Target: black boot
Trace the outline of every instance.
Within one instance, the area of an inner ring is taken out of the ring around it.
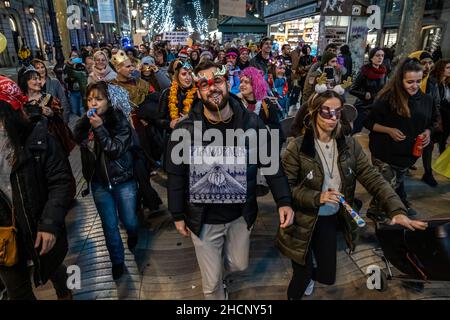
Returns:
[[[121,264],[116,264],[112,266],[112,275],[114,280],[118,280],[123,275],[124,271],[124,263],[119,263]]]
[[[132,251],[134,250],[138,242],[138,237],[137,235],[135,236],[128,236],[127,242],[129,250]]]

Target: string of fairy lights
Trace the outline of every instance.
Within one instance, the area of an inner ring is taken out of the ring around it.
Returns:
[[[185,15],[184,17],[183,15],[183,24],[187,32],[188,31],[189,33],[193,33],[194,31],[194,27],[193,29],[190,17]]]
[[[146,20],[147,24],[146,28],[152,33],[158,33],[174,31],[176,27],[174,16],[174,8],[175,0],[154,0],[150,1],[142,0],[138,0],[137,4],[142,10],[143,18]],[[190,4],[188,1],[188,5],[193,5],[195,16],[193,19],[187,14],[182,17],[183,27],[185,30],[191,33],[195,31],[203,35],[207,34],[208,29],[206,20],[203,15],[200,0],[193,0]],[[182,10],[187,11],[187,8],[182,8]]]

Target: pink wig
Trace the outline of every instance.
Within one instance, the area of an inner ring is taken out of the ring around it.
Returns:
[[[267,92],[268,86],[264,78],[264,75],[262,71],[256,68],[252,67],[246,67],[240,74],[240,78],[245,77],[249,78],[251,82],[253,91],[253,94],[256,100],[262,100],[267,97]]]

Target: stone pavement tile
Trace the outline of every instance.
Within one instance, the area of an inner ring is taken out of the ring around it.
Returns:
[[[142,280],[141,290],[145,291],[167,291],[188,290],[194,289],[197,287],[201,287],[201,278],[199,273],[193,273],[195,274],[190,274],[192,278],[185,281],[182,281],[176,277],[169,282],[154,282],[147,280],[145,275]]]
[[[120,283],[112,281],[111,266],[106,248],[99,218],[92,200],[92,196],[78,199],[76,208],[68,216],[69,243],[71,250],[67,261],[76,261],[81,265],[86,287],[75,295],[75,299],[203,299],[201,287],[201,278],[191,239],[183,237],[176,231],[167,212],[149,218],[146,222],[146,227],[140,231],[140,238],[135,257],[126,250],[127,271]],[[280,254],[274,244],[275,237],[279,226],[278,217],[271,193],[258,199],[259,214],[252,232],[250,248],[250,260],[248,269],[242,272],[230,275],[228,279],[231,299],[286,299],[286,289],[292,275],[291,261]],[[420,299],[449,298],[450,290],[448,283],[426,283],[424,293],[414,292],[403,285],[401,281],[395,280],[388,281],[388,291],[382,292],[367,290],[365,268],[370,264],[381,262],[371,249],[378,246],[372,222],[368,221],[367,227],[359,230],[360,240],[355,252],[349,256],[342,235],[338,235],[337,272],[336,285],[328,286],[318,283],[313,295],[304,299]],[[423,170],[419,161],[419,169],[406,179],[406,189],[414,207],[418,209],[423,217],[446,216],[450,207],[450,186],[448,179],[436,176],[440,184],[437,188],[431,188],[420,181]],[[155,188],[159,192],[164,203],[163,208],[167,208],[167,199],[164,187],[166,182],[166,175],[162,174],[152,179]],[[362,217],[371,198],[358,183],[356,192],[356,196],[363,201]],[[46,286],[36,291],[47,298],[52,298],[52,287]],[[360,136],[363,146],[367,147],[367,135]],[[126,233],[121,229],[122,236],[126,244]],[[78,171],[80,166],[73,165]]]
[[[140,299],[143,300],[203,300],[203,294],[201,288],[201,286],[197,286],[197,287],[189,289],[182,290],[178,289],[171,291],[164,290],[164,287],[160,288],[156,288],[156,290],[147,290],[143,289],[140,293]]]
[[[286,292],[287,288],[287,285],[273,285],[269,286],[265,286],[244,288],[234,292],[230,292],[229,295],[230,300],[287,300],[287,296]]]

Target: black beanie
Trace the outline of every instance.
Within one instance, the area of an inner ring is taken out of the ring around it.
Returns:
[[[321,59],[321,65],[323,66],[327,63],[334,58],[338,57],[337,56],[336,54],[328,51],[325,51],[322,56]]]
[[[429,59],[433,60],[432,55],[427,51],[423,51],[420,56],[419,60],[421,61],[425,59]]]

